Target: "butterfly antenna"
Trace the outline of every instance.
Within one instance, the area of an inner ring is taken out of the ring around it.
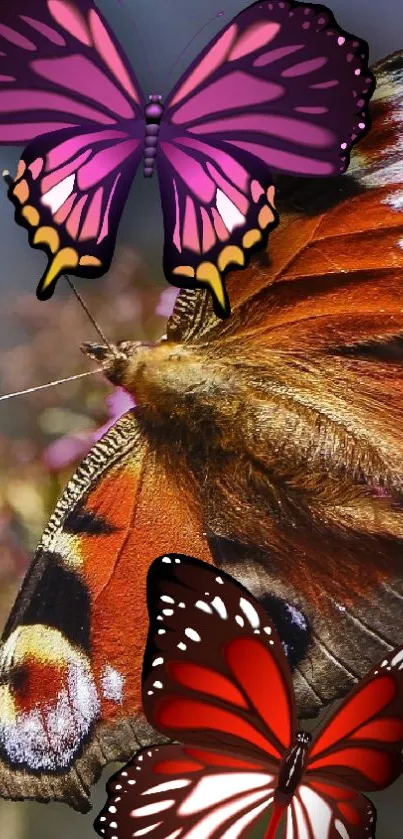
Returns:
[[[0,401],[2,401],[13,398],[19,396],[28,394],[51,387],[71,381],[79,379],[99,372],[103,372],[103,368],[101,367],[96,369],[82,373],[71,376],[63,379],[53,381],[42,385],[36,386],[20,391],[7,394],[0,396]]]
[[[184,54],[188,49],[195,39],[199,36],[202,31],[210,25],[217,19],[225,14],[225,10],[221,10],[211,18],[198,29],[179,54],[171,66],[168,72],[167,77],[168,78],[170,77],[175,67]]]
[[[88,308],[85,302],[72,281],[67,275],[64,275],[65,279],[75,296],[87,315],[90,321],[101,338],[105,346],[107,346],[110,351],[113,355],[116,355],[116,350],[114,346],[110,343],[104,334],[102,330],[95,320]]]

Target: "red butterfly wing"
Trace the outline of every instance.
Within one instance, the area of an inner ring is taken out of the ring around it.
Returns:
[[[403,747],[403,645],[383,659],[381,664],[373,669],[329,720],[310,751],[306,776],[308,781],[310,777],[338,779],[358,791],[373,791],[385,788],[398,778],[403,769],[402,751]]]
[[[198,839],[247,839],[255,822],[270,805],[273,799],[275,777],[262,765],[251,760],[243,760],[227,754],[174,745],[160,747],[142,751],[108,782],[108,802],[95,821],[95,829],[103,839],[129,839],[149,835],[156,839],[172,839],[176,837]]]
[[[289,668],[281,645],[265,611],[248,592],[231,578],[190,557],[170,555],[158,559],[151,566],[148,577],[148,602],[150,628],[143,672],[143,707],[148,720],[157,730],[171,738],[205,747],[235,750],[238,755],[278,762],[291,744],[296,726],[295,702]]]
[[[312,781],[299,786],[287,811],[284,833],[281,839],[371,839],[375,836],[376,810],[370,801],[364,796],[343,786],[318,780]]]

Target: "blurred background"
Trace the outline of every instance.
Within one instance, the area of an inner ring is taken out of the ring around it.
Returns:
[[[78,462],[109,424],[131,406],[125,393],[112,390],[98,374],[94,375],[0,403],[0,628],[4,623],[29,560],[58,496]],[[45,255],[29,248],[26,231],[14,224],[12,207],[0,185],[0,393],[14,392],[92,369],[78,347],[83,340],[97,340],[92,326],[67,286],[61,280],[54,298],[41,304],[35,297],[35,288],[44,269]],[[78,287],[96,319],[111,342],[122,339],[153,340],[162,335],[177,292],[165,284],[161,270],[162,228],[156,178],[146,181],[140,175],[133,188],[123,216],[115,259],[107,277],[97,281],[79,281]],[[247,5],[245,0],[204,0],[203,4],[186,0],[102,0],[97,4],[112,25],[130,59],[146,94],[156,92],[166,95],[178,76],[227,20]],[[0,839],[91,839],[93,814],[83,817],[63,805],[0,802]],[[397,0],[328,0],[340,26],[368,40],[372,62],[403,46],[403,7]],[[378,808],[377,839],[401,839],[403,819],[403,782],[397,783],[392,789],[372,798]],[[19,148],[0,148],[0,166],[14,173],[19,157]],[[104,802],[105,780],[116,767],[109,767],[93,794],[94,813]],[[182,57],[175,61],[197,31],[202,29]],[[176,62],[170,77],[167,71]],[[220,9],[226,16],[217,18]]]

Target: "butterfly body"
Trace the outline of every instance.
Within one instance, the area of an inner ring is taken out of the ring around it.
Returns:
[[[282,760],[279,769],[277,784],[273,798],[273,805],[269,824],[264,839],[275,839],[277,829],[286,812],[301,781],[303,776],[307,759],[307,752],[312,739],[309,733],[299,730],[296,735],[296,741],[289,751],[285,755]]]
[[[150,102],[145,106],[145,120],[146,126],[145,130],[144,153],[144,177],[151,177],[154,171],[155,159],[157,152],[159,128],[164,109],[161,103],[162,96],[155,94],[151,94],[149,98]]]
[[[245,348],[239,343],[232,352],[223,354],[219,342],[178,342],[167,339],[153,345],[124,342],[124,353],[118,347],[114,354],[103,347],[94,354],[98,360],[103,353],[105,374],[113,384],[124,387],[136,401],[139,422],[158,450],[165,450],[169,469],[188,476],[189,483],[198,485],[203,496],[208,477],[208,490],[204,502],[210,533],[236,539],[246,545],[264,548],[271,553],[272,561],[283,574],[286,568],[290,581],[296,571],[282,547],[278,561],[276,555],[285,529],[305,534],[312,542],[318,533],[318,556],[322,537],[344,540],[350,525],[347,518],[354,515],[358,529],[363,512],[378,521],[386,514],[384,497],[375,490],[379,468],[383,470],[384,480],[396,480],[399,490],[401,475],[388,478],[388,457],[381,466],[378,453],[369,446],[365,463],[358,462],[355,441],[363,432],[361,418],[361,394],[351,394],[346,361],[333,358],[330,365],[323,359],[272,350],[263,344]],[[351,598],[364,596],[378,576],[377,554],[368,554],[363,533],[356,550],[362,552],[361,564],[356,564],[354,575],[349,569],[349,556],[345,549],[337,548],[338,573],[334,572],[333,589],[335,596],[345,603],[344,575],[351,576],[349,592]],[[295,589],[326,615],[326,592],[331,559],[325,565],[313,560],[311,573],[306,566],[304,577],[295,579]],[[333,445],[327,448],[326,458],[317,443],[317,427],[311,424],[321,401],[326,405],[327,420],[332,412],[336,419],[332,425]],[[302,387],[308,397],[307,411],[292,403],[292,395]],[[401,463],[400,444],[395,442],[396,463]],[[315,529],[312,534],[310,523],[313,507],[315,511]],[[259,509],[259,515],[250,520],[248,509]],[[340,451],[351,453],[340,466]],[[390,558],[390,574],[399,560]],[[338,422],[337,415],[344,415],[346,424]],[[336,595],[338,578],[343,588]],[[296,436],[290,438],[291,427],[296,428]],[[281,410],[284,398],[287,410]],[[164,443],[169,440],[169,453]]]
[[[308,733],[301,730],[296,733],[296,741],[288,752],[284,757],[280,766],[276,791],[274,800],[284,805],[290,803],[292,797],[301,781],[305,768],[307,757],[308,748],[312,740],[312,736]]]

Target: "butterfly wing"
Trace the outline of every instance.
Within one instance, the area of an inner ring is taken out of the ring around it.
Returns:
[[[58,277],[66,270],[78,276],[89,277],[99,276],[107,270],[112,258],[117,228],[127,195],[141,157],[144,130],[143,115],[143,95],[127,60],[106,22],[91,0],[50,0],[33,9],[29,0],[19,0],[5,8],[0,26],[0,144],[29,143],[22,155],[15,180],[10,184],[9,195],[16,208],[16,221],[28,229],[30,245],[44,249],[50,262],[38,286],[38,297],[51,297]]]
[[[126,199],[142,155],[142,126],[140,122],[129,132],[116,129],[91,131],[83,129],[64,130],[33,141],[24,151],[19,166],[19,173],[9,189],[9,196],[16,207],[15,220],[29,231],[29,245],[46,250],[48,265],[38,285],[37,294],[40,299],[47,299],[52,295],[58,278],[65,272],[88,278],[99,277],[107,271],[112,260],[118,227]]]
[[[375,837],[376,809],[360,791],[377,791],[388,786],[399,777],[403,770],[403,647],[401,646],[385,657],[381,664],[375,667],[326,722],[311,748],[303,781],[297,790],[288,812],[285,839],[307,834],[314,839],[337,839],[341,836],[353,836],[362,839]]]
[[[376,811],[375,807],[367,797],[342,785],[321,780],[317,780],[307,783],[302,783],[294,795],[287,812],[282,839],[300,839],[300,837],[309,837],[309,839],[340,839],[340,837],[355,839],[375,839]]]
[[[343,782],[358,791],[377,791],[389,786],[403,772],[403,645],[384,658],[381,664],[373,669],[327,722],[311,748],[306,773],[307,780],[314,775],[319,775],[324,779]]]
[[[148,721],[161,733],[171,738],[207,748],[228,748],[240,755],[277,763],[292,743],[296,725],[295,701],[289,669],[282,646],[266,613],[250,594],[227,575],[219,573],[205,563],[187,556],[170,554],[154,561],[148,574],[147,595],[150,627],[143,669],[143,708]]]
[[[138,424],[134,412],[129,412],[97,443],[69,483],[49,523],[6,626],[0,652],[0,796],[17,799],[62,800],[82,811],[89,809],[89,787],[99,775],[103,764],[115,760],[127,760],[140,746],[156,740],[141,712],[141,666],[147,631],[145,591],[147,569],[157,552],[178,545],[184,550],[197,549],[199,554],[209,560],[210,554],[201,533],[200,512],[190,492],[180,492],[175,474],[163,465]]]
[[[140,753],[108,782],[108,801],[93,825],[100,836],[109,839],[116,835],[124,839],[152,833],[153,839],[168,837],[200,835],[207,839],[229,836],[245,839],[250,835],[256,821],[272,803],[275,778],[264,765],[227,754],[176,745],[153,748]]]
[[[277,218],[274,209],[273,172],[320,176],[339,174],[348,164],[350,147],[368,128],[367,104],[373,89],[373,79],[367,68],[367,44],[348,35],[338,27],[331,13],[323,8],[292,2],[275,2],[267,4],[255,3],[236,16],[198,57],[178,82],[168,100],[162,122],[157,160],[166,232],[164,262],[166,276],[174,285],[206,285],[212,290],[216,313],[229,314],[229,302],[221,280],[231,267],[244,267],[251,253],[266,242],[268,233]]]
[[[400,428],[402,408],[402,370],[399,342],[403,332],[402,298],[403,166],[401,147],[403,82],[401,52],[375,66],[377,85],[371,107],[372,129],[353,152],[348,173],[327,181],[278,178],[278,205],[282,221],[270,237],[268,264],[256,260],[243,274],[241,284],[235,273],[226,279],[233,315],[227,322],[216,319],[207,291],[181,291],[167,329],[168,340],[185,343],[226,365],[228,380],[245,382],[243,404],[248,404],[248,422],[241,413],[231,428],[225,427],[227,452],[236,452],[224,476],[214,472],[215,455],[209,458],[209,488],[204,497],[208,522],[216,536],[213,552],[216,560],[270,607],[268,593],[276,592],[304,614],[311,641],[298,668],[298,701],[304,716],[351,689],[374,663],[400,643],[403,632],[401,546],[403,523],[401,508],[403,463]]]

